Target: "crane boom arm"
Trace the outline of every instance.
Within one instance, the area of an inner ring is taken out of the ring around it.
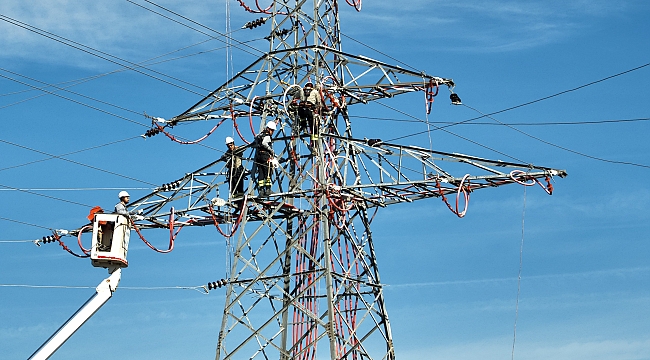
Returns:
[[[116,269],[109,277],[105,279],[97,286],[95,294],[87,300],[85,304],[73,315],[40,347],[29,358],[29,360],[44,360],[49,358],[91,317],[111,298],[112,294],[118,286],[121,276],[121,269]]]

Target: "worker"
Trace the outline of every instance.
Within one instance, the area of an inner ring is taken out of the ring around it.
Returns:
[[[120,191],[118,195],[120,202],[115,205],[114,213],[115,211],[115,213],[129,217],[131,215],[130,214],[126,208],[126,205],[129,203],[130,197],[129,193],[126,191]]]
[[[133,216],[133,220],[143,220],[143,215],[142,217],[143,209],[138,209],[136,212],[135,210],[130,212],[127,210],[126,205],[129,203],[130,197],[129,193],[125,191],[120,191],[118,195],[120,202],[115,205],[114,212],[115,213],[129,217]]]
[[[308,130],[311,135],[311,140],[318,140],[319,124],[319,115],[322,103],[319,91],[315,89],[312,83],[308,81],[300,93],[301,98],[298,107],[298,113],[301,125],[301,130]]]
[[[257,170],[257,183],[259,196],[269,196],[271,193],[271,188],[272,184],[271,179],[271,167],[277,167],[278,163],[272,147],[272,136],[276,128],[276,123],[273,121],[269,121],[264,130],[257,135],[253,143],[253,147],[257,149],[254,158]]]
[[[229,188],[231,197],[241,197],[244,193],[244,182],[245,170],[242,164],[242,154],[243,150],[235,146],[234,139],[229,136],[225,138],[225,143],[228,149],[222,158],[226,161],[227,177],[229,184]]]

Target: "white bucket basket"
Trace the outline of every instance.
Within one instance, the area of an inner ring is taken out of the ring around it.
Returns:
[[[128,218],[122,215],[116,214],[94,214],[91,256],[92,265],[96,267],[113,268],[120,268],[127,267],[128,263],[126,259],[130,236],[131,225]]]

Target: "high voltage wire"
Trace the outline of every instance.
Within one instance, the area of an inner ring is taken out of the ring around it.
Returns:
[[[41,154],[45,155],[65,161],[81,166],[89,168],[95,170],[103,172],[120,177],[135,181],[154,186],[157,186],[157,184],[150,183],[146,181],[135,178],[114,172],[72,160],[64,158],[65,157],[50,154],[46,152],[38,150],[22,145],[0,139],[0,142],[20,148]]]
[[[101,112],[124,120],[141,126],[148,127],[148,126],[139,122],[125,117],[102,109],[79,101],[56,93],[45,89],[40,88],[40,89],[35,86],[2,74],[0,74],[0,77],[13,81],[32,88],[45,92],[49,94],[78,104]]]
[[[37,191],[106,191],[111,190],[109,191],[120,190],[153,190],[157,188],[133,187],[93,187],[91,188],[28,188],[6,189],[0,189],[0,191],[18,191],[22,190]]]
[[[0,171],[2,171],[20,167],[32,164],[50,160],[60,158],[58,157],[66,156],[83,152],[103,147],[123,142],[139,138],[141,137],[139,136],[132,137],[107,143],[100,145],[95,146],[67,153],[56,156],[52,156],[48,158],[33,161],[21,164],[3,168],[0,168]]]
[[[51,199],[60,201],[85,207],[92,207],[92,205],[90,205],[73,201],[56,197],[51,196],[42,194],[32,191],[13,187],[6,185],[0,184],[0,187],[7,189],[9,189],[26,193]],[[4,219],[5,218],[0,218],[0,219]]]
[[[46,31],[4,15],[0,14],[0,19],[11,24],[22,28],[63,44],[84,52],[110,62],[129,69],[162,82],[195,94],[203,97],[203,94],[184,87],[148,73],[140,70],[137,68],[144,68],[153,73],[164,76],[179,82],[187,84],[206,91],[210,91],[210,90],[184,81],[182,80],[136,64],[118,57],[84,45],[74,41]],[[118,59],[114,60],[110,58]]]
[[[187,290],[193,290],[205,295],[209,294],[207,287],[203,285],[197,286],[169,286],[163,287],[159,286],[155,287],[119,286],[120,290]],[[56,285],[40,285],[18,284],[0,284],[0,287],[30,288],[41,289],[95,289],[97,286],[78,286]]]
[[[227,41],[220,38],[216,38],[212,35],[204,32],[165,15],[143,6],[130,0],[126,0],[126,1],[153,13],[197,32],[215,39],[222,42],[228,46],[232,46],[242,51],[254,56],[263,55],[265,54],[265,52],[249,45],[242,41],[238,40],[231,36],[211,28],[186,17],[151,1],[145,0],[148,3],[192,23],[217,34],[220,36],[235,42],[238,44],[255,51],[256,53],[251,52],[238,46],[230,44]]]
[[[215,39],[207,39],[197,43],[180,48],[148,59],[135,64],[141,66],[146,66],[155,65],[187,57],[201,54],[207,52],[215,51],[223,48],[223,47],[212,49],[207,51],[203,51],[174,58],[153,62],[152,61],[171,54],[194,47],[213,40]],[[65,81],[55,85],[64,85],[70,83],[74,83],[70,86],[75,86],[81,83],[89,81],[112,74],[130,70],[130,68],[121,65],[120,68],[112,71],[83,78]],[[35,91],[32,89],[27,89],[25,90],[17,91],[9,93],[0,94],[0,97],[14,95],[26,92]]]
[[[24,225],[35,227],[48,230],[53,230],[53,228],[51,228],[39,225],[26,222],[18,220],[2,217],[0,217],[0,220],[9,221],[7,222],[12,222]]]
[[[477,112],[493,120],[526,136],[541,142],[545,144],[550,146],[555,147],[568,152],[595,160],[610,163],[627,165],[645,168],[650,168],[650,166],[648,165],[622,161],[612,160],[602,158],[590,155],[567,148],[547,141],[540,138],[527,133],[512,126],[501,122],[495,118],[490,115],[487,115],[472,107],[465,104],[462,105]]]
[[[633,118],[631,119],[616,119],[602,120],[584,121],[562,122],[550,122],[528,123],[505,123],[483,122],[473,122],[465,123],[438,121],[429,121],[430,124],[439,124],[476,125],[499,126],[541,126],[564,125],[589,125],[600,124],[619,123],[638,122],[649,121],[650,118]],[[417,120],[407,119],[402,119],[379,117],[374,117],[355,115],[349,115],[350,118],[369,119],[367,120],[386,121],[403,122],[420,123],[425,121],[418,118]]]
[[[613,75],[609,76],[566,90],[534,100],[517,105],[493,112],[469,119],[438,127],[434,130],[441,130],[444,128],[463,124],[493,115],[505,112],[526,106],[549,99],[575,91],[622,75],[650,66],[650,62],[642,65],[623,71]],[[392,141],[427,133],[429,130],[414,133],[394,138],[388,141]],[[423,121],[418,118],[409,114],[408,116],[416,120]]]
[[[492,148],[488,146],[475,141],[452,132],[448,130],[443,127],[432,125],[434,128],[434,130],[440,130],[449,134],[491,151],[522,163],[526,162],[515,157]],[[397,112],[401,114],[412,118],[417,119],[417,117],[400,110],[377,101],[377,103],[385,107]],[[390,142],[406,137],[413,135],[409,135],[386,140],[386,142]],[[429,129],[426,131],[417,134],[429,133],[433,130]]]
[[[136,111],[119,106],[108,102],[104,101],[88,96],[59,87],[53,84],[46,83],[42,81],[2,68],[0,70],[29,80],[34,81],[47,86],[47,87],[51,87],[56,89],[62,91],[75,95],[79,96],[83,98],[95,101],[101,103],[105,105],[111,106],[124,111],[130,112],[137,115],[141,115],[141,113]]]

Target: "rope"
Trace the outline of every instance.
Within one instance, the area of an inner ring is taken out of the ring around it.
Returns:
[[[517,289],[516,304],[514,325],[513,336],[513,342],[511,359],[514,360],[514,355],[516,340],[516,328],[518,317],[518,310],[520,294],[521,277],[523,264],[523,257],[524,235],[525,214],[526,204],[526,187],[524,187],[523,205],[522,216],[522,226],[520,252],[519,265],[519,269],[517,283]]]

